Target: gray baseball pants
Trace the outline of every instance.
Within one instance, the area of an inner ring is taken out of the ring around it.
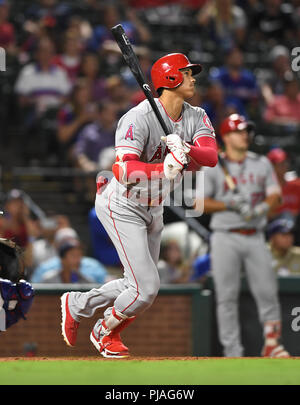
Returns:
[[[224,356],[229,357],[238,357],[243,356],[243,347],[241,343],[238,307],[238,302],[241,278],[241,270],[244,269],[250,290],[256,302],[261,323],[268,321],[280,321],[280,309],[277,292],[277,287],[276,276],[271,266],[271,256],[266,246],[264,235],[260,232],[250,236],[223,231],[214,231],[211,240],[211,264],[216,294],[217,318],[219,338],[224,350]]]
[[[108,186],[101,195],[97,195],[95,203],[96,214],[107,232],[117,250],[124,269],[124,278],[110,281],[99,288],[95,288],[87,292],[71,292],[69,298],[69,306],[71,314],[75,320],[79,321],[83,317],[91,317],[97,309],[113,304],[116,310],[129,317],[137,315],[147,309],[153,302],[159,290],[160,282],[157,266],[160,250],[161,234],[163,227],[163,206],[150,207],[138,205],[134,206],[128,203],[126,199],[117,199],[115,191]]]

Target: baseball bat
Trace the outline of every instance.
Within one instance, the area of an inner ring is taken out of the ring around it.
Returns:
[[[218,159],[219,163],[223,171],[225,178],[226,183],[228,187],[232,192],[237,193],[238,191],[237,186],[229,172],[225,162],[225,160],[221,154],[219,152]]]
[[[164,132],[167,136],[170,133],[163,118],[160,113],[155,101],[149,85],[146,80],[144,75],[142,71],[137,57],[127,36],[121,24],[119,24],[111,28],[112,33],[119,47],[126,62],[134,76],[144,93],[147,99],[151,105],[156,116],[161,125]]]

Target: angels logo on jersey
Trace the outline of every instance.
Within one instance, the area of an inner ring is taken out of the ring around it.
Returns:
[[[210,129],[212,135],[215,136],[215,132],[210,120],[207,114],[205,114],[203,118],[203,122],[205,126],[209,129]]]
[[[134,140],[133,131],[133,124],[131,124],[125,136],[125,140],[130,139],[130,140]]]
[[[157,160],[161,161],[163,157],[164,159],[169,152],[169,150],[166,146],[164,152],[163,151],[163,147],[161,143],[160,143],[151,159],[150,160],[149,162],[153,162],[153,161]]]

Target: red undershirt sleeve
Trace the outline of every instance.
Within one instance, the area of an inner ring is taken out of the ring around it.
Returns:
[[[218,150],[216,141],[212,137],[208,137],[202,136],[204,137],[198,138],[195,142],[195,144],[191,146],[190,152],[188,154],[191,159],[191,161],[187,169],[191,171],[199,170],[200,166],[206,166],[213,167],[217,164],[218,160]]]
[[[113,165],[112,170],[116,178],[120,183],[127,182],[129,178],[133,175],[135,179],[140,176],[145,178],[155,180],[164,177],[164,172],[163,163],[147,163],[139,161],[139,156],[135,154],[127,154],[122,157],[122,164],[119,164],[117,159],[116,163]]]

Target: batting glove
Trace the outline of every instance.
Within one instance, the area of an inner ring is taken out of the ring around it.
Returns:
[[[170,180],[174,180],[177,175],[185,168],[188,163],[188,160],[186,154],[181,150],[178,149],[173,152],[169,153],[168,153],[164,161],[164,173],[166,178]]]
[[[224,203],[227,209],[230,210],[235,211],[240,213],[241,208],[246,206],[248,203],[244,196],[240,195],[242,194],[237,194],[229,193],[221,199]]]
[[[185,154],[189,153],[191,148],[190,145],[180,138],[180,136],[176,134],[171,134],[165,137],[161,137],[166,143],[167,146],[170,151],[173,152],[177,150],[182,150]]]
[[[266,202],[262,202],[254,207],[254,208],[249,207],[249,209],[240,212],[244,220],[248,222],[249,221],[256,218],[263,216],[267,214],[270,208],[270,207]]]

